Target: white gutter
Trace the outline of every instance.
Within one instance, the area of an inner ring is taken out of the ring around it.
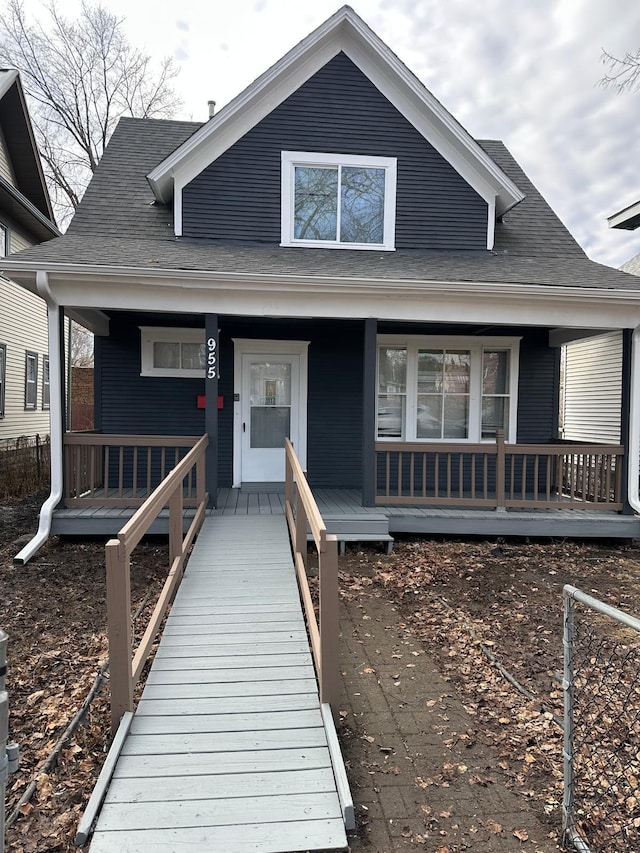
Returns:
[[[38,531],[25,547],[14,558],[14,565],[25,565],[38,549],[46,542],[50,534],[52,514],[62,497],[63,475],[62,453],[63,445],[62,427],[63,421],[63,396],[61,362],[60,309],[50,289],[46,271],[37,271],[36,276],[36,284],[39,295],[44,299],[47,305],[48,323],[48,337],[50,376],[50,442],[51,464],[51,483],[50,494],[41,508]]]
[[[636,513],[640,513],[640,325],[634,329],[632,336],[631,377],[629,420],[628,500],[630,505]]]

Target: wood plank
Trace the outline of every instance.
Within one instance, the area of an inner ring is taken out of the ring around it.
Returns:
[[[245,669],[252,670],[259,667],[265,669],[274,668],[279,669],[304,665],[312,660],[311,651],[300,654],[258,655],[241,656],[233,655],[228,656],[170,657],[156,657],[154,664],[155,670],[159,672],[178,670],[187,671],[220,670],[224,672],[236,672],[244,678],[242,674]]]
[[[250,630],[251,626],[244,622],[237,624],[217,623],[204,626],[199,624],[195,628],[194,634],[203,637],[203,644],[209,642],[204,638],[209,634],[213,636],[218,635],[224,638],[233,638],[227,642],[235,642],[235,635],[242,636],[252,635],[256,636],[263,635],[272,635],[280,633],[286,636],[294,635],[301,632],[304,624],[299,620],[288,620],[254,625],[254,631]],[[177,626],[175,630],[183,634],[192,630],[192,626]],[[168,637],[173,638],[175,634],[172,624]],[[206,631],[200,630],[207,627]]]
[[[249,681],[279,681],[298,678],[300,679],[315,678],[315,671],[312,665],[297,666],[258,668],[251,668],[243,669],[241,678],[238,670],[220,670],[215,673],[215,680],[220,683],[226,682]],[[213,679],[213,671],[208,669],[186,671],[182,669],[173,671],[160,670],[153,667],[147,679],[147,684],[195,684],[210,683]]]
[[[140,735],[130,734],[123,747],[121,755],[135,755],[199,753],[210,753],[268,749],[284,749],[306,747],[318,747],[327,745],[324,727],[298,729],[291,731],[285,729],[264,731],[258,733],[246,732],[237,732],[231,739],[228,733],[221,732],[207,733],[195,733],[179,735]]]
[[[104,803],[100,819],[102,831],[132,831],[152,827],[156,830],[193,827],[238,826],[248,823],[271,823],[289,821],[313,821],[334,818],[341,815],[338,799],[336,793],[269,794],[265,797],[241,797],[224,800],[212,799],[204,801],[162,802],[147,801],[143,810],[134,803]]]
[[[179,776],[205,776],[236,773],[245,774],[307,770],[332,767],[328,747],[324,747],[257,750],[245,753],[228,751],[216,753],[214,762],[209,754],[182,754],[178,756],[167,754],[120,756],[113,778],[161,778]]]
[[[161,716],[212,715],[237,713],[240,708],[242,713],[311,710],[320,707],[316,696],[312,693],[301,692],[296,694],[280,695],[246,696],[239,702],[237,696],[212,698],[187,698],[181,697],[178,703],[173,698],[151,699],[143,698],[139,701],[136,712],[136,719],[145,716]]]
[[[342,850],[348,848],[341,818],[335,819],[308,821],[291,821],[267,824],[243,824],[240,832],[237,827],[186,828],[166,830],[139,830],[126,832],[107,832],[93,839],[90,853],[140,853],[147,850],[160,853],[192,853],[197,850],[213,853],[274,853],[306,851]]]
[[[236,655],[245,657],[255,655],[258,648],[263,652],[270,655],[287,654],[304,654],[308,648],[308,642],[302,631],[295,634],[288,634],[284,635],[287,639],[281,642],[277,639],[280,635],[259,634],[247,635],[243,634],[233,635],[233,643],[229,643],[230,638],[226,635],[210,635],[209,642],[205,642],[206,638],[201,635],[195,636],[172,636],[169,643],[165,643],[158,649],[156,656],[162,658],[181,658],[193,656],[225,656]],[[258,642],[253,638],[257,637],[263,638]]]
[[[121,778],[114,780],[109,793],[110,803],[128,803],[212,800],[259,796],[264,794],[313,793],[331,792],[335,790],[335,781],[330,766],[314,769],[294,770],[266,773],[243,773],[190,776],[173,776],[169,786],[163,779],[135,778]]]
[[[314,673],[306,678],[241,682],[219,682],[164,684],[155,684],[147,682],[142,695],[142,699],[162,699],[181,700],[199,699],[236,697],[242,699],[241,706],[248,697],[281,696],[288,696],[300,693],[308,693],[317,695],[317,685]]]
[[[232,742],[238,732],[247,733],[314,728],[321,727],[323,723],[320,708],[295,711],[257,711],[249,713],[179,715],[136,715],[130,730],[131,735],[159,735],[166,734],[179,736],[195,733],[228,733]]]

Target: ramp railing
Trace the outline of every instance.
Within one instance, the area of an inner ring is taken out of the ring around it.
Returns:
[[[290,533],[298,581],[305,612],[319,685],[321,703],[329,704],[335,717],[337,713],[340,686],[339,677],[338,549],[337,536],[327,533],[327,529],[290,440],[285,438],[286,471],[285,476],[285,512]],[[307,577],[307,532],[309,528],[318,553],[319,594],[319,620],[317,619]]]
[[[205,491],[205,452],[210,439],[204,434],[187,454],[174,467],[120,531],[116,538],[108,541],[105,548],[106,555],[108,631],[111,699],[111,727],[114,734],[124,713],[133,710],[134,689],[143,669],[167,607],[170,603],[182,577],[185,559],[189,549],[204,519],[208,496]],[[145,632],[132,658],[131,594],[130,589],[130,559],[132,553],[161,511],[169,506],[169,572]],[[191,478],[195,467],[197,483],[197,507],[195,515],[183,539],[184,480]]]

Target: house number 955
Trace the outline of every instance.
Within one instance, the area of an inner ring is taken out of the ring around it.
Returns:
[[[216,348],[217,346],[215,338],[212,337],[207,340],[207,379],[216,379],[218,374],[217,369],[217,359]]]

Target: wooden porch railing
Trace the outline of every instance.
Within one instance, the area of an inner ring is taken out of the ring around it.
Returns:
[[[197,510],[186,535],[183,539],[183,481],[190,476],[194,468],[204,466],[205,451],[209,442],[208,436],[204,435],[158,486],[121,530],[116,538],[109,540],[105,548],[106,555],[108,630],[111,700],[111,727],[114,734],[123,714],[133,710],[133,693],[168,605],[171,601],[182,577],[185,558],[189,548],[204,519],[207,502],[204,474],[197,477]],[[130,557],[135,548],[165,505],[169,507],[169,572],[143,637],[132,659],[132,640],[130,586]]]
[[[197,436],[124,435],[91,432],[75,433],[71,432],[64,435],[65,470],[63,499],[65,506],[97,506],[128,507],[141,506],[157,486],[199,440]],[[192,470],[185,483],[184,505],[188,507],[198,506],[196,478]]]
[[[375,484],[377,505],[422,505],[467,507],[622,510],[620,474],[624,460],[624,449],[621,445],[573,444],[505,444],[503,433],[498,432],[495,444],[484,444],[397,442],[376,442]]]
[[[285,512],[291,538],[299,586],[305,610],[315,665],[319,683],[321,703],[329,703],[335,718],[338,711],[339,689],[339,633],[338,594],[338,545],[336,536],[328,533],[325,525],[302,468],[289,439],[285,439]],[[319,625],[316,617],[307,577],[307,531],[309,527],[318,553],[319,587]]]

